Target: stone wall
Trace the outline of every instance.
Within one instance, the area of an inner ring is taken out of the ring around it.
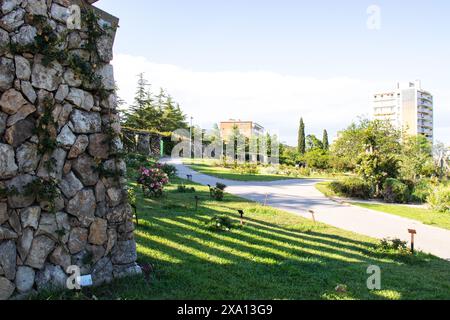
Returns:
[[[67,267],[75,265],[79,267],[82,275],[91,274],[95,286],[141,270],[136,264],[136,246],[133,232],[132,211],[127,202],[126,183],[126,167],[123,158],[119,119],[116,110],[115,84],[111,65],[112,49],[117,21],[102,17],[90,5],[73,0],[0,0],[0,27],[0,300],[51,287],[62,288],[66,287]],[[83,25],[81,29],[68,28],[67,19],[71,13],[68,8],[75,3],[81,5]]]

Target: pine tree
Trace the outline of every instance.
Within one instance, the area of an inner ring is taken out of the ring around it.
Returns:
[[[148,113],[153,103],[152,95],[150,89],[150,85],[144,77],[143,73],[138,75],[137,91],[135,95],[134,102],[125,113],[125,126],[131,127],[137,129],[147,129],[148,125],[148,120],[149,118]]]
[[[139,74],[138,83],[133,105],[130,106],[128,111],[124,113],[124,125],[136,129],[141,129],[160,132],[172,132],[178,129],[183,129],[188,128],[186,121],[186,117],[182,111],[178,103],[175,102],[173,98],[162,89],[160,89],[159,95],[153,95],[150,89],[150,85],[145,78],[143,74]]]
[[[325,150],[329,150],[329,143],[328,134],[327,130],[324,130],[323,135],[323,141],[322,139],[323,149]]]
[[[306,151],[306,140],[305,129],[305,125],[303,119],[304,118],[301,118],[300,123],[298,135],[298,152],[303,155]]]

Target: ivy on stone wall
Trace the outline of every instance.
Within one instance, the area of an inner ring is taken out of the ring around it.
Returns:
[[[0,235],[8,244],[8,255],[0,254],[0,299],[41,289],[67,277],[65,270],[68,264],[75,263],[92,276],[94,284],[101,284],[140,271],[136,263],[136,245],[133,234],[132,208],[127,204],[124,154],[120,136],[120,124],[117,107],[111,61],[114,36],[111,27],[97,16],[94,9],[85,2],[82,11],[82,29],[69,31],[65,23],[71,1],[8,1],[13,5],[5,15],[10,19],[0,18],[5,25],[0,26],[0,89],[1,93],[0,129],[1,133],[0,152],[3,159],[8,159],[8,164],[0,167]],[[2,274],[2,258],[11,256],[11,274]],[[26,286],[17,280],[12,270],[30,273]],[[26,242],[32,245],[26,248],[19,247]]]
[[[43,56],[42,62],[43,66],[49,66],[54,60],[62,64],[67,64],[84,83],[89,83],[100,100],[107,99],[112,92],[106,89],[103,84],[103,77],[96,73],[97,63],[92,64],[76,54],[71,54],[66,50],[59,49],[63,38],[67,37],[67,31],[58,36],[54,29],[48,22],[48,18],[44,16],[26,14],[26,21],[37,29],[37,35],[33,44],[22,46],[12,43],[9,49],[14,54],[24,53],[39,54]],[[34,132],[39,138],[38,150],[40,155],[51,154],[58,146],[56,139],[57,124],[52,115],[56,104],[52,99],[44,98],[42,105],[43,113]],[[111,107],[108,111],[109,120],[104,131],[107,137],[104,143],[108,144],[110,155],[115,161],[114,169],[106,169],[100,164],[93,168],[102,178],[113,178],[118,181],[125,174],[118,169],[118,160],[125,158],[125,152],[115,151],[115,143],[121,136],[113,129]],[[84,26],[87,32],[87,41],[83,48],[98,60],[97,45],[98,39],[113,29],[106,24],[100,26],[100,20],[93,10],[84,8],[82,14]],[[27,194],[33,193],[38,197],[49,202],[51,207],[54,208],[54,201],[58,195],[57,182],[40,179],[25,187]],[[52,172],[55,166],[55,160],[51,157],[45,164],[46,171]],[[17,194],[16,190],[0,190],[5,195]]]
[[[54,101],[46,97],[43,101],[42,106],[43,110],[43,114],[40,119],[34,133],[38,135],[39,139],[38,151],[42,155],[46,154],[51,153],[57,148],[57,143],[55,138],[57,129],[57,124],[53,117],[54,105]],[[51,171],[53,165],[49,164],[51,166],[47,167],[48,171]]]
[[[55,200],[60,194],[57,187],[58,183],[55,179],[51,179],[47,180],[41,178],[35,180],[26,186],[24,191],[24,195],[29,196],[31,195],[39,199],[39,201],[48,202],[51,213],[55,213]]]

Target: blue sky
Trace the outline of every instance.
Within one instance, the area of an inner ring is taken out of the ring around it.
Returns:
[[[372,92],[392,88],[400,81],[422,80],[423,87],[435,94],[436,108],[436,138],[450,144],[450,43],[448,33],[450,29],[450,1],[414,1],[410,0],[382,1],[359,1],[217,0],[159,0],[99,0],[97,6],[119,17],[121,21],[115,44],[115,68],[121,96],[128,101],[132,98],[136,72],[144,71],[149,81],[157,87],[164,86],[182,105],[183,110],[196,119],[196,123],[206,127],[213,122],[233,118],[250,118],[279,133],[284,141],[294,144],[299,117],[304,116],[310,133],[320,134],[324,127],[334,134],[359,115],[370,113],[370,96]],[[381,10],[381,30],[370,30],[367,26],[367,7],[377,5]]]

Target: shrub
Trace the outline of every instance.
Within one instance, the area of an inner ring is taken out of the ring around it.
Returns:
[[[445,213],[450,213],[450,187],[441,186],[436,188],[435,188],[431,193],[428,198],[428,203],[431,207],[434,210]]]
[[[384,182],[383,187],[382,194],[385,201],[391,203],[408,203],[410,199],[410,191],[407,185],[396,179],[389,178]]]
[[[270,175],[275,175],[279,174],[279,169],[277,167],[273,166],[266,166],[268,167],[263,167],[260,171],[261,174]]]
[[[128,197],[128,201],[131,207],[136,208],[137,204],[137,199],[134,188],[129,188],[127,189]]]
[[[296,176],[297,174],[297,169],[293,166],[284,165],[280,165],[279,171],[279,175],[280,174],[288,176]]]
[[[336,181],[331,183],[330,186],[333,192],[337,193],[339,195],[348,197],[366,199],[370,198],[373,194],[373,189],[369,183],[359,178],[347,178],[341,181]]]
[[[380,248],[384,250],[391,250],[400,251],[407,250],[407,242],[399,239],[391,239],[385,238],[380,241]]]
[[[212,197],[216,200],[218,201],[222,201],[224,197],[224,191],[217,188],[213,188],[212,193]]]
[[[221,183],[217,183],[215,188],[210,186],[210,194],[212,198],[218,201],[219,201],[223,200],[224,196],[224,190],[225,190],[227,186]]]
[[[234,224],[232,220],[229,218],[225,216],[213,216],[206,224],[207,228],[211,230],[212,231],[229,231],[233,228]]]
[[[234,167],[233,170],[235,172],[244,175],[256,175],[259,173],[259,169],[257,164],[246,163],[244,164],[236,165],[235,169]]]
[[[376,251],[386,256],[389,256],[395,259],[408,264],[417,262],[414,255],[413,256],[407,246],[407,242],[399,239],[392,239],[386,238],[381,240],[379,244],[376,247]]]
[[[134,188],[128,188],[127,190],[128,198],[128,202],[129,204],[132,208],[134,212],[134,216],[138,219],[137,214],[137,199]],[[138,224],[138,220],[136,220],[137,222]]]
[[[159,165],[159,166],[163,172],[165,172],[169,178],[173,178],[176,177],[177,173],[177,170],[175,166],[168,164],[161,164],[163,165]]]
[[[306,168],[302,167],[304,168],[298,168],[297,171],[298,174],[295,176],[304,176],[308,177],[311,176],[312,172],[310,168]]]
[[[179,185],[177,189],[178,192],[181,193],[195,193],[196,191],[197,190],[193,187],[189,188],[184,185]]]
[[[139,171],[140,175],[137,181],[139,185],[140,184],[145,195],[158,197],[162,196],[164,187],[169,183],[169,179],[166,173],[159,167],[149,168],[142,167]]]
[[[426,203],[428,198],[433,190],[433,186],[430,181],[426,180],[420,180],[414,187],[411,196],[411,201],[422,203]]]
[[[299,168],[292,166],[284,165],[280,165],[279,170],[279,174],[287,176],[294,177],[310,176],[312,173],[311,169],[306,167],[299,167]]]
[[[381,255],[405,264],[411,265],[416,264],[421,264],[425,262],[429,259],[429,256],[419,252],[412,254],[408,247],[407,242],[399,239],[383,239],[375,248],[376,252]]]
[[[220,190],[224,191],[227,187],[225,184],[221,183],[216,183],[216,188]]]

